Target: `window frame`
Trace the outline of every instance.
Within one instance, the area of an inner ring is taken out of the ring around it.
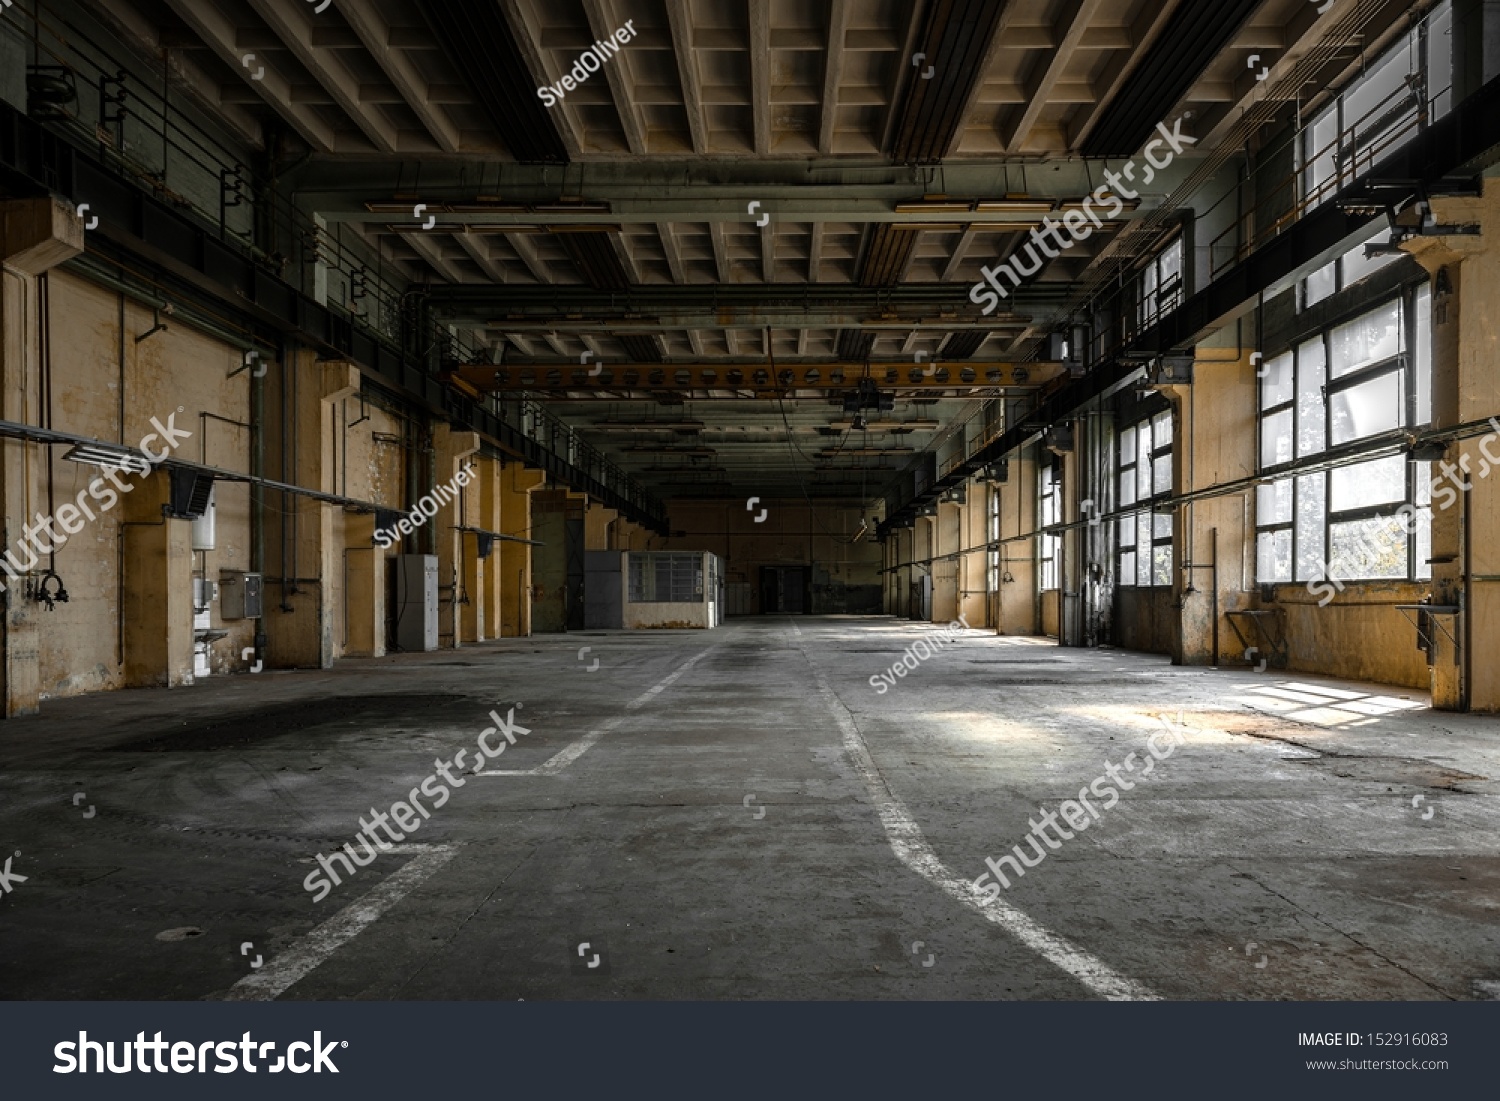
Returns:
[[[1381,224],[1374,233],[1359,244],[1297,282],[1296,307],[1299,313],[1307,311],[1370,278],[1404,258],[1400,253],[1389,253],[1377,260],[1356,279],[1349,280],[1348,262],[1371,244],[1389,244],[1394,232],[1388,225]],[[1310,283],[1313,279],[1328,272],[1332,279],[1332,289],[1316,298],[1311,297]]]
[[[1425,541],[1421,523],[1404,535],[1405,576],[1337,576],[1340,583],[1429,580],[1431,563],[1420,560],[1424,542],[1430,542],[1430,488],[1430,463],[1405,462],[1403,497],[1394,501],[1335,510],[1332,481],[1333,469],[1346,469],[1379,459],[1360,459],[1358,452],[1335,467],[1299,474],[1298,465],[1332,451],[1358,446],[1359,442],[1422,426],[1419,417],[1431,418],[1430,402],[1422,402],[1422,388],[1430,386],[1431,353],[1421,346],[1424,332],[1430,341],[1430,326],[1423,326],[1422,314],[1431,309],[1431,286],[1425,281],[1408,285],[1354,315],[1323,326],[1266,361],[1292,356],[1290,397],[1267,407],[1264,378],[1257,387],[1257,473],[1270,479],[1258,484],[1255,502],[1255,576],[1260,584],[1304,584],[1332,576],[1334,527],[1397,516],[1409,505],[1429,526]],[[1365,384],[1394,375],[1400,388],[1399,418],[1396,426],[1340,442],[1334,442],[1334,397]],[[1378,315],[1394,303],[1399,304],[1399,348],[1393,354],[1333,378],[1333,334],[1347,326]],[[1321,394],[1322,445],[1304,450],[1299,422],[1304,350],[1319,342],[1323,358]],[[1269,465],[1264,464],[1266,421],[1290,410],[1292,417],[1292,458]],[[1315,568],[1304,568],[1303,493],[1317,493],[1323,499],[1317,525],[1321,536]],[[1262,575],[1262,544],[1288,532],[1290,573],[1268,577]],[[1291,497],[1290,519],[1261,522],[1262,497],[1288,483]]]
[[[1172,586],[1172,565],[1160,572],[1155,566],[1163,548],[1171,552],[1175,536],[1175,514],[1159,507],[1172,498],[1175,478],[1175,427],[1171,407],[1141,414],[1117,431],[1114,444],[1115,488],[1120,509],[1130,509],[1129,515],[1122,515],[1114,526],[1116,586],[1146,589]],[[1150,466],[1149,493],[1141,496],[1141,432],[1148,432],[1151,440],[1144,456]],[[1155,489],[1161,462],[1166,462],[1166,489]],[[1151,532],[1143,543],[1141,537],[1141,524],[1147,517]],[[1123,529],[1128,524],[1133,530],[1134,538],[1126,542]],[[1149,550],[1148,560],[1143,563],[1139,554],[1143,545]],[[1124,451],[1127,438],[1132,442],[1128,462]],[[1128,495],[1125,491],[1127,483],[1133,488]],[[1159,430],[1163,424],[1168,430],[1165,434]]]
[[[998,486],[990,485],[987,489],[986,512],[986,536],[988,545],[986,563],[986,592],[992,594],[997,593],[1000,587],[1001,571],[1001,551],[999,546],[1001,517],[1001,494]]]
[[[1138,270],[1134,278],[1135,294],[1134,320],[1136,332],[1143,331],[1164,315],[1179,307],[1186,300],[1187,282],[1187,252],[1184,232],[1180,229]],[[1173,255],[1176,259],[1176,275],[1164,280],[1162,270],[1164,262]]]
[[[1039,593],[1061,588],[1060,566],[1062,537],[1057,533],[1047,533],[1045,529],[1061,522],[1063,490],[1061,461],[1055,460],[1038,466],[1038,515],[1037,576]]]
[[[707,579],[705,573],[702,554],[698,552],[651,551],[630,553],[626,597],[626,603],[701,604],[705,599]],[[688,584],[679,589],[679,566],[688,579]],[[666,577],[666,594],[661,594],[664,566]],[[678,595],[691,588],[693,594],[685,597]]]
[[[1359,75],[1333,94],[1330,102],[1307,122],[1295,144],[1302,211],[1304,215],[1333,198],[1336,194],[1452,110],[1453,97],[1451,81],[1454,59],[1450,51],[1444,69],[1450,76],[1449,88],[1433,90],[1428,75],[1439,70],[1432,62],[1442,42],[1452,43],[1453,5],[1445,0],[1423,15],[1422,19],[1361,68]],[[1346,116],[1348,100],[1403,52],[1408,55],[1406,75],[1394,90],[1362,116],[1351,121]],[[1337,132],[1330,146],[1313,146],[1317,129],[1332,115]],[[1329,156],[1332,160],[1332,171],[1321,182],[1314,176],[1318,163]],[[1444,23],[1450,30],[1434,35],[1433,27]],[[1411,76],[1420,77],[1420,83],[1413,88]],[[1405,95],[1400,94],[1400,85],[1406,85]]]

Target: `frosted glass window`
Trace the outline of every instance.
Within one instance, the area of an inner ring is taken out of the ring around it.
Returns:
[[[1296,579],[1300,581],[1310,580],[1323,576],[1324,535],[1326,523],[1326,475],[1320,472],[1299,477],[1296,481]]]
[[[1153,450],[1160,450],[1170,445],[1173,441],[1171,412],[1163,412],[1152,419]]]
[[[1330,335],[1331,351],[1330,377],[1337,379],[1358,369],[1392,358],[1403,350],[1400,300],[1394,300],[1387,305],[1333,330]]]
[[[1394,372],[1330,395],[1331,444],[1337,445],[1398,428],[1403,424],[1405,408],[1401,373]]]
[[[1429,100],[1432,105],[1431,113],[1434,120],[1443,117],[1452,108],[1453,56],[1452,9],[1448,3],[1443,3],[1428,23],[1426,76]]]
[[[1330,470],[1330,508],[1335,513],[1387,505],[1406,501],[1406,456],[1399,454],[1386,458]]]
[[[1286,353],[1263,363],[1264,376],[1261,380],[1261,408],[1268,409],[1281,405],[1291,400],[1294,392],[1294,361],[1291,353]]]
[[[1152,553],[1150,519],[1150,514],[1142,514],[1137,517],[1137,540],[1138,584],[1144,587],[1152,585]]]
[[[1299,456],[1315,455],[1324,450],[1326,433],[1323,389],[1326,382],[1326,352],[1322,339],[1317,339],[1303,344],[1297,351],[1297,452]]]
[[[1408,572],[1408,546],[1406,537],[1401,528],[1388,517],[1374,517],[1369,519],[1330,524],[1330,575],[1343,580],[1360,579],[1406,578]]]
[[[1169,494],[1172,489],[1172,459],[1170,453],[1154,458],[1152,468],[1153,473],[1152,490],[1153,495]]]
[[[1391,237],[1390,229],[1383,226],[1364,242],[1347,253],[1341,259],[1342,286],[1346,289],[1401,258],[1401,253],[1384,253],[1366,258],[1365,244],[1389,244]]]
[[[1277,471],[1361,441],[1390,440],[1405,427],[1427,423],[1431,417],[1432,299],[1430,286],[1411,286],[1384,304],[1297,347],[1289,387],[1280,356],[1272,361],[1259,389],[1261,472]],[[1430,577],[1431,531],[1425,517],[1430,509],[1429,464],[1410,464],[1404,452],[1378,459],[1365,459],[1327,470],[1284,477],[1256,488],[1257,574],[1262,581],[1306,581],[1331,576],[1347,581]],[[1405,525],[1398,510],[1409,502],[1421,512],[1422,524]]]
[[[1261,532],[1257,538],[1257,578],[1263,582],[1283,582],[1291,580],[1291,558],[1292,538],[1289,529],[1272,532]]]
[[[1337,277],[1336,260],[1312,273],[1304,282],[1304,309],[1309,308],[1331,296],[1337,289]]]
[[[1262,526],[1269,526],[1291,522],[1293,518],[1293,484],[1291,479],[1285,479],[1266,485],[1258,486],[1257,503],[1257,525]]]
[[[1153,552],[1152,573],[1151,581],[1153,585],[1160,586],[1170,585],[1172,580],[1171,574],[1172,568],[1172,548],[1168,546],[1162,547],[1155,547]]]
[[[1264,417],[1261,426],[1261,468],[1270,468],[1293,460],[1293,413],[1291,409],[1287,409]]]
[[[1310,206],[1315,206],[1328,199],[1338,188],[1334,181],[1337,165],[1336,157],[1339,136],[1338,105],[1335,103],[1326,108],[1304,135],[1305,197]]]
[[[1378,128],[1384,130],[1384,117],[1410,98],[1406,79],[1415,60],[1415,54],[1404,41],[1375,63],[1364,77],[1355,82],[1343,96],[1344,127],[1353,129],[1362,144],[1369,145]]]
[[[1137,463],[1136,467],[1138,499],[1147,499],[1152,495],[1151,444],[1151,440],[1149,431],[1142,430],[1138,436]]]

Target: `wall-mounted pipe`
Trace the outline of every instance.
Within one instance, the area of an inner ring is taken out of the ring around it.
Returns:
[[[253,476],[258,479],[264,478],[264,412],[266,371],[251,374],[251,452],[250,463]],[[251,483],[251,537],[252,571],[265,576],[265,532],[266,506],[264,485]],[[264,664],[268,640],[263,616],[256,619],[254,638],[257,660]],[[284,375],[284,362],[278,361],[277,367],[279,377]]]
[[[65,262],[62,268],[93,284],[106,288],[157,312],[169,308],[173,321],[245,352],[262,347],[253,341],[204,319],[190,308],[150,293],[102,270],[92,262],[87,262],[81,257]]]

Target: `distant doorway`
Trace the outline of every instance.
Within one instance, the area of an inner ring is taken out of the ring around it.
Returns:
[[[803,614],[806,609],[806,569],[801,567],[761,566],[761,614]]]

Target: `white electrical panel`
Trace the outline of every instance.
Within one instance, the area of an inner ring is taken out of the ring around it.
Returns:
[[[397,643],[402,651],[433,651],[438,647],[438,558],[433,555],[401,555],[398,559],[395,608]]]

